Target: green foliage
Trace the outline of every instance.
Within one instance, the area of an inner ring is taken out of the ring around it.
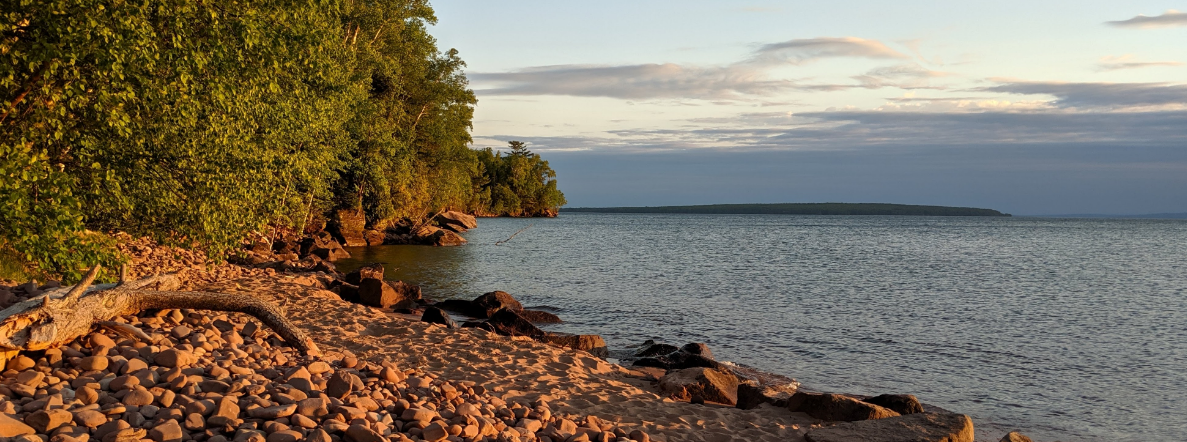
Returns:
[[[118,263],[109,238],[100,232],[125,231],[175,245],[202,247],[215,257],[269,224],[299,226],[313,213],[363,206],[372,225],[416,222],[445,209],[484,211],[493,200],[487,183],[504,183],[522,202],[500,199],[508,214],[539,213],[543,203],[525,180],[488,179],[482,154],[468,148],[475,98],[462,71],[465,65],[455,50],[440,52],[427,28],[437,20],[425,0],[207,0],[15,0],[0,3],[0,186],[0,240],[43,271],[74,276],[87,265]],[[550,168],[540,176],[528,154],[509,170],[535,173],[556,188]]]
[[[481,164],[485,179],[481,181],[480,188],[473,193],[480,198],[489,198],[489,201],[475,200],[475,211],[488,215],[501,216],[555,216],[557,210],[566,203],[563,193],[557,189],[556,174],[540,156],[529,151],[524,143],[517,141],[509,142],[510,153],[506,155],[488,148],[477,152],[478,160]]]

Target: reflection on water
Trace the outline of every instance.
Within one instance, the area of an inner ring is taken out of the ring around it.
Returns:
[[[430,299],[471,298],[492,290],[510,291],[527,306],[552,306],[566,322],[553,330],[602,334],[613,349],[652,339],[677,343],[706,341],[721,359],[736,361],[796,378],[812,389],[868,394],[913,392],[926,402],[973,415],[981,429],[996,421],[1043,440],[1179,440],[1187,430],[1187,328],[1187,221],[1063,220],[1011,218],[822,217],[747,215],[652,215],[564,214],[558,219],[480,219],[480,228],[465,234],[469,245],[453,248],[395,246],[350,250],[354,257],[338,264],[345,271],[364,262],[387,262],[387,277],[420,284]],[[533,222],[533,226],[501,247],[494,244]],[[979,432],[979,438],[997,440],[1002,434]]]

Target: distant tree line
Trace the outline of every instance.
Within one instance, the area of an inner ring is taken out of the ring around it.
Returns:
[[[420,221],[445,209],[492,215],[536,215],[552,213],[565,202],[547,163],[521,146],[505,156],[470,149],[470,130],[476,99],[463,72],[464,64],[455,50],[440,51],[426,28],[437,21],[426,0],[205,0],[13,0],[0,3],[0,231],[0,248],[13,251],[44,271],[72,276],[93,263],[115,264],[119,259],[106,232],[125,231],[171,244],[200,247],[218,256],[269,224],[302,227],[310,218],[339,209],[362,209],[373,228]]]
[[[564,211],[569,212],[634,213],[726,214],[771,214],[794,215],[875,215],[922,216],[1011,216],[1004,213],[990,209],[938,206],[910,205],[871,203],[777,203],[775,204],[731,204],[676,206],[642,207],[569,208]]]

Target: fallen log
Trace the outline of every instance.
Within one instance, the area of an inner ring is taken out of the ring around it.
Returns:
[[[253,316],[272,329],[287,343],[305,355],[319,355],[316,344],[284,317],[283,313],[273,304],[250,296],[176,290],[181,284],[174,275],[155,276],[129,282],[123,270],[120,283],[91,286],[100,269],[97,265],[76,285],[46,292],[43,296],[21,302],[0,311],[0,359],[6,359],[19,352],[43,350],[64,345],[79,337],[87,335],[96,326],[102,326],[119,316],[136,314],[148,309],[187,309],[238,312]]]

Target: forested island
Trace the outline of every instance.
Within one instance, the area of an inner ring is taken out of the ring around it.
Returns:
[[[563,212],[631,213],[713,214],[768,214],[791,215],[890,215],[913,216],[980,216],[1007,217],[1012,215],[989,209],[937,206],[911,205],[871,203],[782,203],[778,204],[729,204],[674,206],[638,207],[570,208],[563,208]]]

